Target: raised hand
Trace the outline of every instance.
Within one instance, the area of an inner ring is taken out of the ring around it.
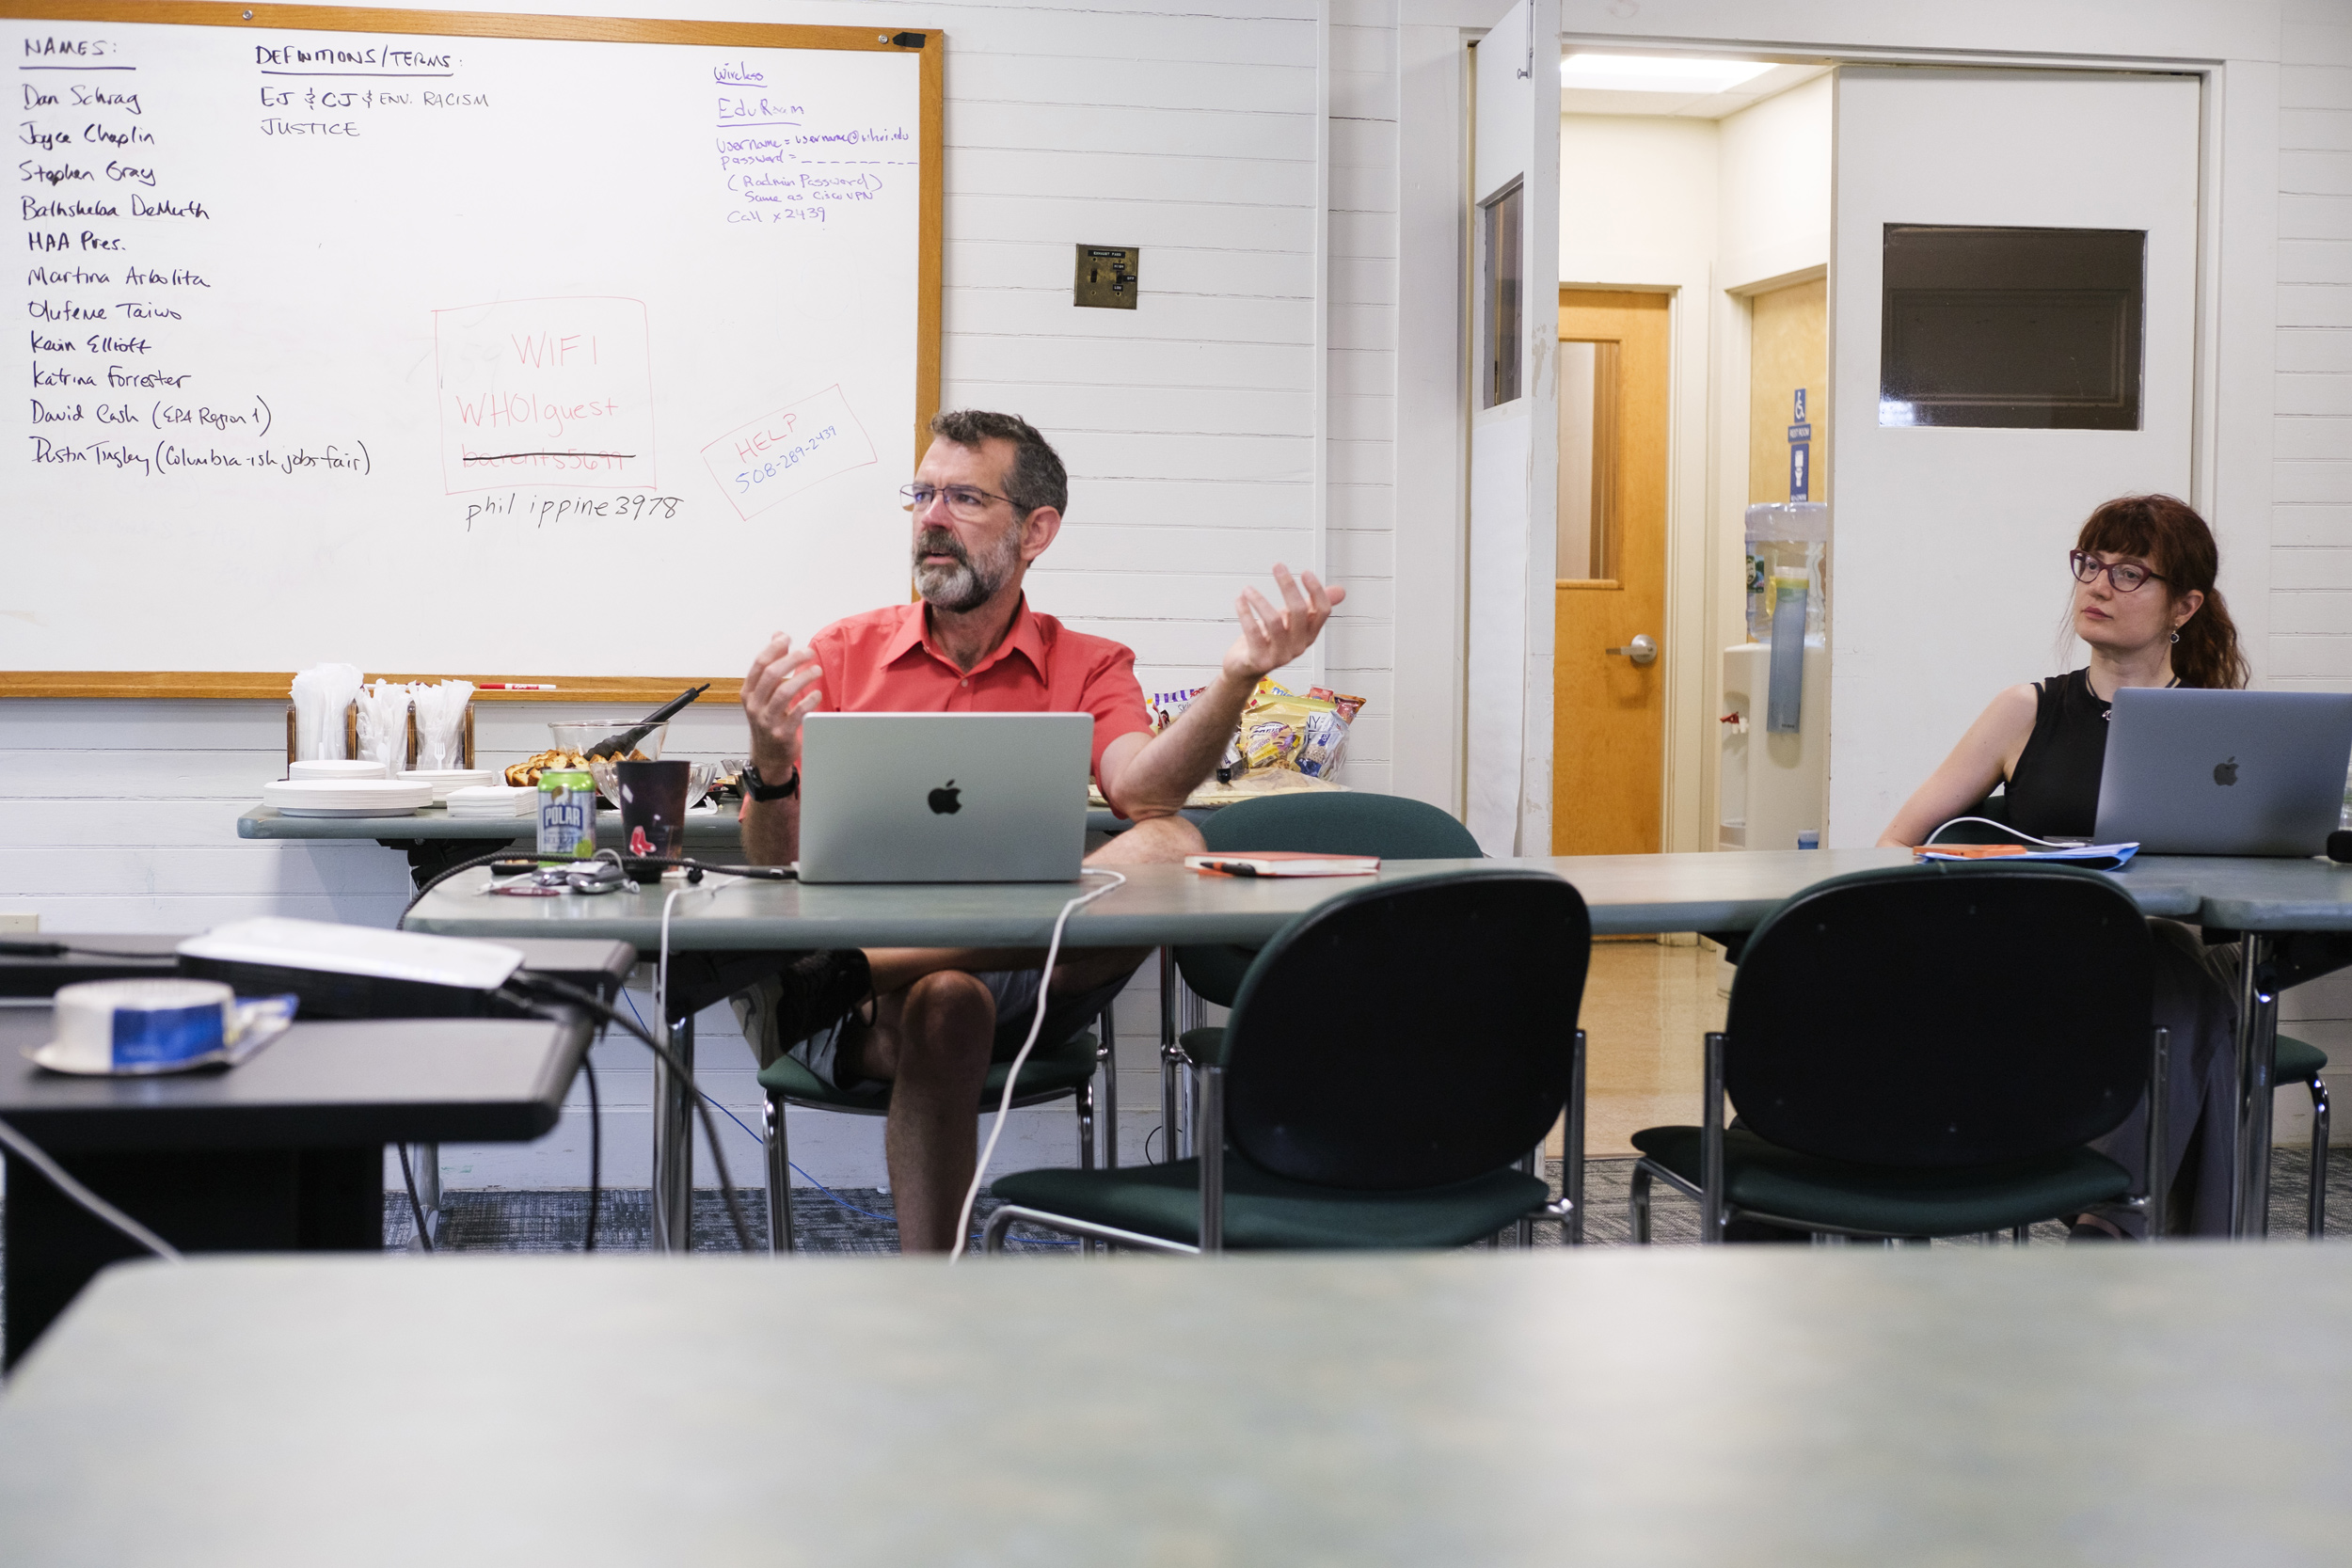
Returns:
[[[1251,684],[1298,657],[1312,644],[1335,607],[1344,600],[1346,589],[1335,586],[1327,591],[1311,571],[1295,579],[1285,564],[1277,562],[1272,570],[1284,604],[1278,610],[1254,588],[1246,588],[1235,601],[1240,633],[1222,659],[1223,672]]]
[[[742,687],[742,702],[751,729],[754,764],[772,782],[779,782],[798,761],[803,719],[821,702],[820,670],[811,650],[795,650],[788,634],[775,633],[754,660]]]

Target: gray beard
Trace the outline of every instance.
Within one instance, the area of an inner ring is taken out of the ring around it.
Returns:
[[[1010,580],[1018,562],[1018,538],[1009,530],[1000,546],[977,560],[950,536],[933,535],[916,542],[915,585],[925,603],[951,613],[968,612],[986,603]],[[923,562],[920,556],[934,550],[955,555],[954,565]]]

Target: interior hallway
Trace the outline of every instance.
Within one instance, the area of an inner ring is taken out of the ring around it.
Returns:
[[[1586,1144],[1588,1159],[1632,1155],[1631,1134],[1644,1127],[1699,1121],[1704,1034],[1724,1026],[1727,999],[1716,990],[1720,951],[1707,944],[1668,945],[1653,941],[1596,942],[1581,1014],[1588,1037]]]

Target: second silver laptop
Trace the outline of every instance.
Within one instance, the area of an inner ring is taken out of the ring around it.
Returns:
[[[2099,843],[2137,841],[2147,853],[2299,857],[2320,854],[2340,817],[2352,746],[2352,694],[2126,688],[2115,693],[2105,756],[2094,833]]]

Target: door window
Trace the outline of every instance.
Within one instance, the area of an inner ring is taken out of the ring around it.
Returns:
[[[1521,397],[1522,310],[1522,210],[1523,183],[1516,182],[1481,207],[1479,226],[1483,308],[1481,311],[1482,351],[1481,408],[1495,407]]]
[[[1883,286],[1879,424],[2107,430],[2140,429],[2145,233],[2140,230],[1887,225],[1883,227]]]
[[[1560,580],[1614,580],[1620,553],[1615,501],[1620,383],[1618,341],[1562,341],[1559,352],[1559,492],[1556,575]]]

